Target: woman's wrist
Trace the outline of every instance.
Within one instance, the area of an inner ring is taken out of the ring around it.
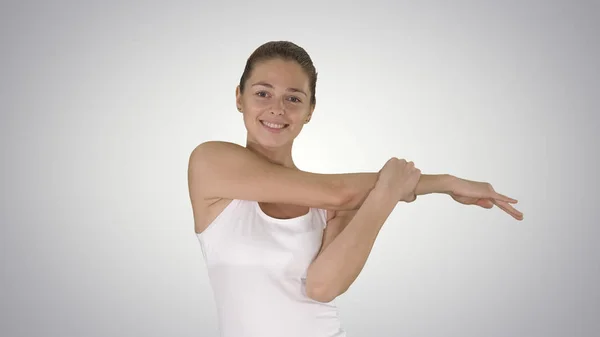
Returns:
[[[451,194],[453,184],[456,178],[450,174],[428,175],[422,174],[416,188],[416,195],[424,195],[429,194],[436,193]]]
[[[455,182],[457,178],[456,177],[449,174],[443,174],[441,178],[441,190],[439,193],[447,194],[451,194],[453,190],[454,182]]]

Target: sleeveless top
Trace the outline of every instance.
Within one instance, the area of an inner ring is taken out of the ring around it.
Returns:
[[[306,295],[305,286],[307,268],[316,256],[320,248],[326,223],[326,210],[311,208],[304,216],[288,219],[276,219],[264,213],[256,201],[234,199],[203,232],[197,233],[217,308],[220,337],[347,337],[341,326],[335,301],[323,303],[311,299]]]

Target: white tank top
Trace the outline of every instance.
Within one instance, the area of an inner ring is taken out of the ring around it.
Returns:
[[[203,232],[197,234],[201,246],[217,308],[220,337],[346,337],[345,331],[341,327],[335,302],[321,303],[306,297],[305,282],[307,269],[319,251],[326,222],[326,210],[311,208],[306,215],[290,219],[276,219],[264,213],[257,202],[234,199]]]

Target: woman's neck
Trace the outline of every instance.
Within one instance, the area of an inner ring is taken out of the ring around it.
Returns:
[[[246,148],[256,153],[267,160],[275,164],[281,165],[285,167],[293,168],[297,169],[293,161],[291,153],[291,149],[292,143],[287,146],[275,148],[267,148],[259,144],[253,142],[247,141]]]

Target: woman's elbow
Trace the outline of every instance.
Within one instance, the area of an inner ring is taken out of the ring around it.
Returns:
[[[340,291],[334,287],[330,285],[322,283],[320,284],[307,282],[306,287],[306,293],[307,297],[318,302],[327,303],[332,301],[345,291]]]
[[[337,297],[334,293],[333,291],[329,290],[324,287],[307,287],[306,290],[306,295],[311,299],[318,302],[327,303],[332,301]]]

